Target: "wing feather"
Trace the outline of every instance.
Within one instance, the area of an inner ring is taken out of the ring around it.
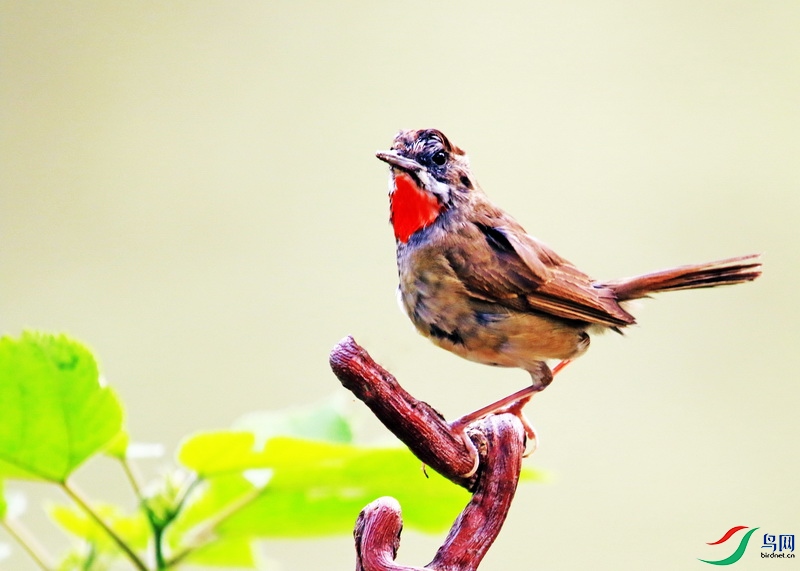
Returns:
[[[511,220],[490,215],[461,226],[460,238],[472,241],[478,246],[470,251],[470,258],[450,256],[449,262],[471,296],[483,301],[495,303],[513,310],[542,312],[566,319],[617,327],[633,324],[636,320],[620,306],[611,289],[598,284],[544,244],[524,232],[522,228]]]

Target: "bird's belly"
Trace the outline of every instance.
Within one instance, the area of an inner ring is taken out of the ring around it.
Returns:
[[[446,337],[429,336],[433,342],[467,359],[492,366],[513,367],[529,370],[538,362],[550,359],[566,359],[578,357],[588,348],[589,338],[583,329],[569,326],[544,316],[513,312],[504,314],[493,314],[490,321],[486,323],[486,314],[482,313],[471,323]],[[462,342],[453,342],[454,337],[458,338]]]
[[[549,359],[564,359],[577,357],[588,348],[589,338],[584,328],[568,321],[538,313],[518,312],[489,302],[479,301],[452,288],[425,286],[427,287],[400,289],[401,304],[419,332],[437,345],[471,361],[494,366],[530,369],[538,362]]]

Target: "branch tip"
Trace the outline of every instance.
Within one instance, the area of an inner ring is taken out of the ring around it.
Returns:
[[[470,425],[468,435],[461,429],[451,427],[440,414],[426,403],[418,400],[404,390],[390,373],[374,362],[367,352],[357,344],[351,336],[347,336],[336,345],[330,355],[331,368],[342,384],[367,405],[383,424],[401,440],[424,463],[455,483],[473,491],[472,499],[455,521],[445,541],[430,564],[423,568],[398,565],[393,561],[399,547],[402,518],[398,501],[388,497],[379,498],[361,510],[354,532],[357,554],[356,571],[418,571],[426,569],[457,571],[474,571],[501,530],[516,490],[524,451],[525,433],[521,421],[512,414],[490,415]]]

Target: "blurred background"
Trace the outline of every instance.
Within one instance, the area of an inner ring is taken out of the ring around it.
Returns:
[[[541,448],[525,463],[551,472],[552,483],[522,486],[503,531],[481,569],[703,569],[698,559],[728,555],[706,545],[734,525],[758,526],[771,533],[799,534],[800,410],[797,283],[800,278],[800,4],[792,1],[708,1],[514,2],[489,8],[483,3],[196,2],[1,2],[0,14],[0,332],[18,335],[23,328],[65,331],[89,344],[98,353],[105,376],[125,401],[133,439],[173,447],[191,431],[225,427],[245,412],[306,404],[337,394],[352,401],[328,369],[328,351],[349,333],[416,395],[452,418],[525,386],[528,374],[464,362],[421,339],[395,304],[394,242],[388,222],[387,167],[373,157],[402,128],[438,127],[467,152],[486,192],[534,234],[596,278],[614,278],[674,265],[755,252],[766,252],[764,277],[752,285],[663,295],[643,304],[635,329],[594,339],[592,348],[527,409],[541,435]],[[262,550],[285,569],[353,569],[352,540],[345,535],[316,542],[268,541]],[[426,564],[443,538],[404,534],[399,561]],[[79,472],[97,498],[116,494],[117,475],[99,478]],[[375,443],[391,440],[356,401],[350,406]],[[24,571],[35,567],[17,550],[2,568]],[[758,547],[751,547],[737,569],[761,569]]]

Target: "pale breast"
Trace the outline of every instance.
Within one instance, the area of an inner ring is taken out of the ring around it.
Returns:
[[[590,341],[583,325],[534,312],[520,312],[470,295],[455,273],[441,250],[428,244],[416,245],[398,247],[399,299],[402,307],[422,335],[428,337],[437,345],[470,360],[496,366],[521,368],[529,370],[538,362],[547,359],[563,359],[575,357],[586,350]]]

